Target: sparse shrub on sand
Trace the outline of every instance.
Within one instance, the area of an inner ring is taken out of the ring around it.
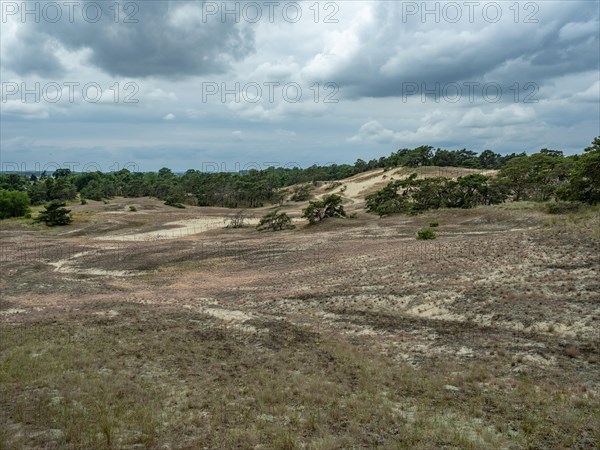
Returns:
[[[227,228],[232,228],[237,229],[242,228],[246,225],[245,223],[247,219],[246,211],[244,210],[240,210],[228,219],[229,223],[228,222]]]
[[[432,229],[428,228],[424,229],[421,229],[417,231],[417,240],[432,240],[437,238],[436,234]]]
[[[291,200],[295,202],[305,201],[309,199],[311,196],[311,186],[310,184],[307,184],[303,185],[294,187],[292,192]]]
[[[279,212],[278,209],[266,214],[260,219],[259,223],[256,228],[257,230],[262,231],[268,230],[275,231],[281,231],[285,229],[292,229],[296,227],[291,223],[291,218],[285,213]]]
[[[303,217],[307,219],[311,225],[328,217],[347,217],[342,204],[342,199],[339,195],[331,194],[326,196],[321,200],[309,202],[309,206],[303,210]]]
[[[334,189],[342,185],[342,183],[340,182],[329,182],[325,188],[326,191],[329,191]]]

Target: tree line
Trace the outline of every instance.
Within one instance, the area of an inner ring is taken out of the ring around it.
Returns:
[[[525,200],[544,202],[549,200],[579,202],[594,204],[600,203],[600,136],[582,154],[565,157],[561,151],[544,149],[530,156],[522,155],[511,158],[502,165],[497,176],[474,174],[463,176],[456,179],[437,177],[419,179],[415,173],[404,179],[393,181],[382,189],[366,197],[367,209],[382,216],[397,213],[416,213],[431,209],[446,208],[470,208],[480,205],[489,205],[502,203],[508,200],[516,201]]]
[[[0,218],[26,215],[30,204],[37,205],[53,201],[71,201],[77,198],[96,200],[109,199],[116,196],[133,197],[152,196],[172,205],[216,206],[234,208],[254,208],[269,204],[281,204],[289,194],[294,202],[306,200],[310,184],[339,180],[370,170],[380,168],[431,166],[482,169],[499,169],[499,177],[472,175],[453,180],[440,177],[421,180],[415,177],[394,182],[368,199],[368,206],[371,211],[384,213],[414,211],[439,207],[471,207],[480,204],[491,204],[511,199],[545,201],[551,199],[573,200],[594,203],[600,202],[599,156],[600,142],[600,136],[582,154],[565,157],[561,151],[545,149],[529,156],[525,153],[501,155],[487,149],[480,154],[469,150],[448,150],[426,146],[398,150],[385,157],[368,161],[357,160],[353,166],[349,164],[287,168],[276,167],[239,173],[209,173],[191,169],[179,176],[166,167],[156,172],[131,172],[126,169],[109,173],[98,172],[74,173],[68,168],[57,169],[54,173],[38,175],[0,174]],[[292,192],[286,192],[286,188],[294,185]]]

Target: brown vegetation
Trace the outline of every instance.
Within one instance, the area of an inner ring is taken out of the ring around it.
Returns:
[[[47,229],[22,220],[3,223],[0,316],[0,448],[390,448],[596,448],[599,444],[600,238],[597,234],[598,209],[589,209],[570,216],[549,216],[542,207],[482,207],[469,210],[442,210],[411,217],[397,216],[381,219],[359,212],[357,219],[331,219],[311,228],[301,224],[291,233],[260,233],[252,228],[207,227],[200,230],[167,223],[226,217],[232,210],[190,207],[178,211],[152,199],[135,199],[136,212],[129,212],[130,199],[116,199],[107,204],[70,205],[75,223],[63,229]],[[415,241],[415,232],[439,220],[435,241]],[[117,236],[162,230],[164,239],[118,240]],[[298,218],[302,204],[282,210]]]

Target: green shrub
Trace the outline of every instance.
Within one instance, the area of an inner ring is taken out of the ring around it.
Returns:
[[[0,219],[4,219],[12,217],[17,217],[24,216],[30,212],[30,199],[27,193],[21,191],[0,189]]]
[[[546,205],[546,211],[550,214],[564,214],[578,211],[581,207],[581,203],[577,202],[553,202]]]
[[[481,205],[489,205],[501,203],[507,198],[507,191],[504,185],[493,178],[479,174],[473,174],[460,177],[455,180],[443,177],[418,178],[417,174],[413,173],[407,178],[389,182],[384,188],[366,197],[366,206],[368,211],[377,213],[381,217],[396,213],[415,214],[431,209],[448,208],[471,208]]]
[[[335,181],[337,182],[332,182],[328,183],[326,187],[325,188],[326,191],[329,191],[334,189],[342,185],[342,184],[343,183]]]
[[[83,197],[80,201],[81,206],[82,205],[86,205],[88,203],[86,199],[84,198]]]
[[[276,231],[280,231],[286,229],[292,229],[296,227],[291,223],[291,218],[285,213],[280,213],[278,209],[266,214],[260,219],[259,223],[256,227],[257,230],[262,231],[267,230]]]
[[[339,195],[331,194],[326,196],[321,200],[310,201],[308,207],[303,210],[303,218],[306,218],[310,224],[314,224],[315,222],[320,221],[328,217],[347,217],[342,204],[342,199]]]
[[[437,236],[433,230],[429,228],[425,228],[427,229],[421,229],[417,231],[417,240],[431,240],[436,239]]]
[[[439,226],[439,223],[436,221],[432,222],[430,222],[429,226],[430,228],[434,228]]]
[[[136,210],[138,209],[134,206],[133,205],[129,206],[129,211],[134,212],[138,211]]]
[[[290,199],[293,201],[297,202],[304,201],[308,200],[311,196],[311,185],[309,184],[304,184],[306,185],[297,186],[293,188],[293,193]]]
[[[47,226],[66,225],[71,223],[72,219],[70,215],[70,210],[64,208],[65,202],[55,200],[46,205],[44,210],[40,212],[38,217],[35,220],[38,222],[44,222]]]
[[[165,205],[170,206],[177,208],[183,209],[186,207],[181,203],[179,202],[177,197],[173,195],[172,195],[168,197],[167,197],[165,202],[164,203]]]

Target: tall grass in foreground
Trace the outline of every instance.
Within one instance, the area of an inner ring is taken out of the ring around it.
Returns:
[[[281,449],[390,448],[593,448],[599,441],[600,408],[594,396],[567,382],[561,384],[527,375],[510,375],[510,364],[500,360],[494,365],[475,361],[465,363],[438,361],[414,368],[336,336],[327,336],[280,321],[247,323],[257,330],[229,330],[208,317],[197,313],[117,306],[118,315],[110,320],[89,314],[76,322],[69,318],[20,326],[2,325],[0,345],[0,448],[120,449],[125,448],[265,448]]]

